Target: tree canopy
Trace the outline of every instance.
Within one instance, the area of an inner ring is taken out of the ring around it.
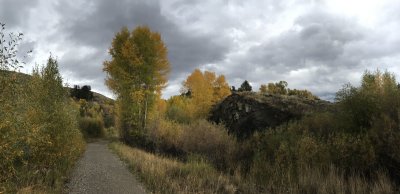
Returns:
[[[208,115],[208,113],[212,105],[218,103],[227,96],[231,94],[230,88],[226,81],[225,76],[221,75],[217,76],[214,72],[208,71],[203,72],[196,68],[187,78],[183,83],[182,92],[183,93],[190,97],[197,110],[195,111],[199,117]]]

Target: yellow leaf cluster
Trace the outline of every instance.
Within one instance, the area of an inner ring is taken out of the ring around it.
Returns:
[[[221,75],[217,76],[214,72],[208,71],[201,72],[199,69],[195,69],[187,78],[183,84],[183,88],[182,91],[190,94],[191,99],[191,103],[194,107],[195,117],[199,117],[199,118],[208,116],[211,106],[219,102],[229,95],[231,94],[230,88],[226,81],[225,76]]]

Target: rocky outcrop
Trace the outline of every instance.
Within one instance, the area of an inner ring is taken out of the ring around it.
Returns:
[[[228,128],[229,132],[240,138],[245,138],[247,137],[256,131],[264,130],[270,127],[275,127],[293,119],[298,119],[306,115],[319,111],[325,111],[331,108],[331,102],[320,100],[312,100],[304,98],[300,98],[295,96],[267,95],[269,94],[263,95],[251,92],[238,92],[229,96],[219,104],[215,106],[211,112],[210,120],[217,123],[223,123]]]

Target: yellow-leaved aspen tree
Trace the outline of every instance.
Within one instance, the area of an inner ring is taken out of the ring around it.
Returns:
[[[167,48],[162,39],[160,34],[156,32],[152,32],[147,26],[138,26],[133,31],[129,31],[126,27],[116,34],[112,42],[109,52],[111,56],[110,60],[104,62],[104,70],[107,74],[106,84],[117,96],[117,102],[119,105],[119,124],[124,140],[128,143],[139,145],[143,143],[147,117],[149,111],[153,108],[158,97],[161,96],[161,90],[166,86],[167,80],[167,76],[170,70],[170,66],[167,55]]]
[[[210,110],[213,105],[219,102],[231,94],[230,88],[225,79],[223,75],[217,77],[214,72],[206,71],[202,72],[198,69],[195,69],[192,74],[188,76],[186,80],[184,81],[182,91],[190,95],[192,101],[192,105],[195,107],[193,111],[196,118],[202,118],[207,117]]]

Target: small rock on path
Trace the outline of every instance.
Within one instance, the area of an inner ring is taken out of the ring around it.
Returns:
[[[72,174],[70,182],[66,186],[66,192],[72,194],[145,194],[146,192],[126,166],[119,158],[108,149],[108,141],[100,140],[96,142],[88,143],[84,156],[79,160]]]

